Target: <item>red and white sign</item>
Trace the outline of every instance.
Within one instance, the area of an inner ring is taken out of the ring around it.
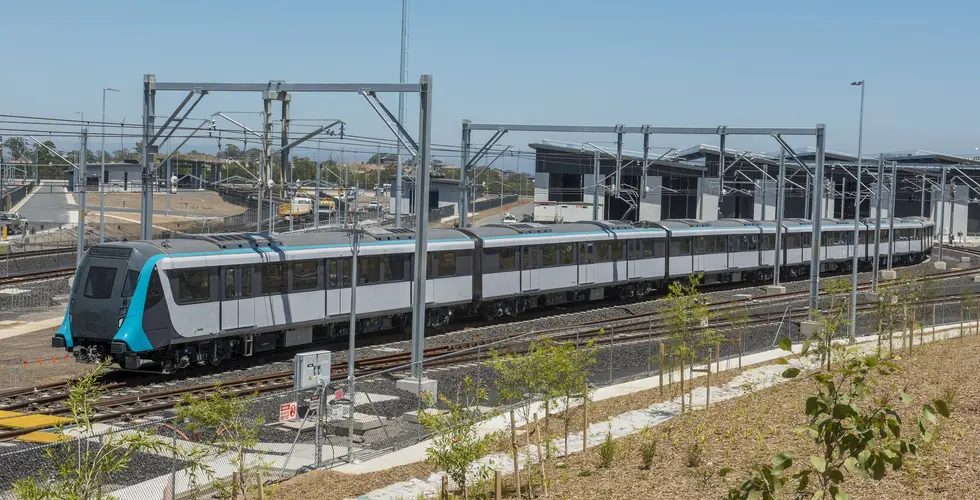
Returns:
[[[335,401],[339,401],[339,400],[343,399],[343,389],[338,389],[335,393]]]
[[[294,419],[297,417],[297,402],[290,402],[292,403],[281,404],[280,407],[279,421],[282,422]]]

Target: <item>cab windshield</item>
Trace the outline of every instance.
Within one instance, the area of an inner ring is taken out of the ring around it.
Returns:
[[[111,297],[117,269],[115,268],[92,266],[89,270],[84,292],[85,297],[97,299],[105,299]]]

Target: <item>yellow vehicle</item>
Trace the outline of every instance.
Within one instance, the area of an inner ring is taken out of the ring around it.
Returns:
[[[290,203],[285,203],[279,206],[279,216],[285,219],[294,218],[298,219],[311,218],[314,210],[314,203],[312,199],[308,197],[297,196],[292,199]],[[320,198],[320,209],[321,213],[325,211],[333,211],[335,208],[335,201],[331,198]]]

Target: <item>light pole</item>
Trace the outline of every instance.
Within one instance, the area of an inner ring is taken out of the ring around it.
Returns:
[[[106,175],[105,164],[105,121],[106,91],[118,92],[119,89],[107,87],[103,88],[102,104],[101,147],[101,168],[99,185],[100,187],[100,223],[99,242],[104,244],[105,238],[105,184]]]
[[[854,239],[852,247],[853,256],[852,263],[852,282],[850,312],[851,333],[850,338],[850,343],[854,343],[857,335],[857,314],[856,310],[858,278],[858,253],[860,220],[861,188],[862,149],[863,131],[863,114],[865,87],[865,81],[856,81],[851,83],[852,86],[859,86],[861,89],[861,94],[859,120],[859,130],[856,177],[855,200],[854,206],[855,210],[854,219]]]

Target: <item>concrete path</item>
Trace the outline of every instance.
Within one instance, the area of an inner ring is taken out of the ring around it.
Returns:
[[[64,319],[62,315],[48,319],[31,322],[15,322],[4,324],[0,321],[0,340],[27,334],[47,329],[59,327]]]

